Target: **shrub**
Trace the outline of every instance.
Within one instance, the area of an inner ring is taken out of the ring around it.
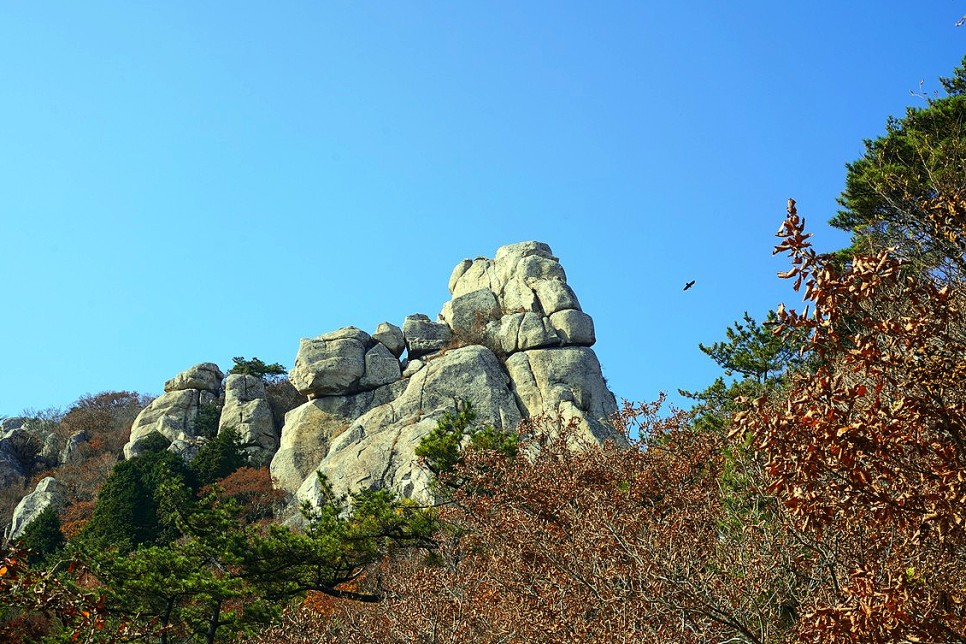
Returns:
[[[202,447],[189,466],[194,475],[198,485],[202,486],[210,484],[229,475],[236,470],[246,464],[247,460],[241,444],[239,435],[236,429],[232,427],[227,427],[214,438]]]
[[[30,551],[30,562],[36,566],[45,564],[51,557],[62,549],[65,544],[65,539],[61,529],[61,524],[56,509],[50,504],[26,526],[19,541],[19,546]]]

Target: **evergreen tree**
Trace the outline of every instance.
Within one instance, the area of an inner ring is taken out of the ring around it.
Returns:
[[[227,427],[214,438],[203,446],[190,464],[189,468],[194,474],[200,488],[227,476],[246,464],[246,458],[241,446],[239,434],[234,427]]]
[[[169,526],[164,525],[159,515],[159,490],[166,481],[173,480],[185,486],[193,487],[193,475],[178,456],[166,451],[149,451],[132,459],[119,462],[99,492],[91,519],[79,535],[80,540],[96,548],[115,548],[124,553],[142,544],[163,543],[176,537],[177,533]]]
[[[855,254],[866,254],[890,247],[920,272],[932,272],[946,279],[966,276],[966,261],[963,254],[966,249],[966,210],[963,178],[966,174],[966,57],[951,78],[940,79],[947,96],[928,99],[925,108],[908,108],[903,118],[889,117],[884,135],[865,142],[865,154],[847,167],[846,188],[839,199],[842,209],[829,223],[834,226],[853,233],[852,245],[839,254],[847,261]],[[942,203],[936,200],[939,194],[946,195]]]
[[[233,358],[234,365],[229,372],[229,374],[237,374],[252,375],[266,381],[272,381],[278,377],[287,375],[287,371],[284,366],[279,363],[267,364],[258,358],[254,357],[248,361],[243,356],[238,356]]]
[[[464,447],[469,446],[475,449],[494,451],[510,457],[516,456],[520,436],[515,432],[498,429],[490,425],[476,424],[477,415],[469,402],[460,402],[454,412],[447,411],[438,421],[432,432],[425,436],[415,450],[415,454],[436,477],[436,482],[450,488],[456,488],[462,485],[462,480],[453,478],[453,472],[464,460]]]
[[[764,322],[759,323],[745,311],[742,322],[737,321],[725,331],[727,340],[716,342],[709,346],[699,343],[699,349],[717,363],[724,371],[726,377],[739,376],[734,380],[727,383],[724,377],[717,378],[714,383],[703,391],[696,392],[680,390],[682,395],[698,401],[693,411],[698,425],[723,431],[735,412],[741,408],[739,400],[759,397],[774,391],[779,387],[786,371],[803,365],[806,361],[801,351],[804,340],[804,333],[776,333],[777,318],[775,312],[769,311]]]
[[[26,526],[19,540],[19,546],[30,551],[30,561],[35,566],[41,566],[64,547],[65,540],[61,530],[61,525],[56,509],[51,505],[49,505]]]

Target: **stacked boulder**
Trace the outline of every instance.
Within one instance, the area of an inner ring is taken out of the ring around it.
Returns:
[[[279,447],[270,467],[275,483],[306,501],[317,502],[324,490],[318,475],[323,474],[336,495],[360,489],[388,488],[418,501],[431,500],[429,473],[420,466],[414,450],[444,414],[466,401],[472,404],[479,422],[510,430],[526,417],[544,414],[575,420],[584,439],[598,442],[617,437],[608,420],[617,410],[615,397],[607,388],[592,348],[595,338],[592,319],[582,311],[559,262],[545,243],[527,242],[499,248],[494,259],[463,260],[453,272],[449,285],[451,296],[435,322],[423,314],[408,315],[401,328],[382,322],[372,335],[351,326],[301,342],[290,381],[310,401],[286,414]],[[405,347],[406,359],[400,362]]]
[[[607,387],[592,346],[595,342],[594,321],[583,312],[559,262],[545,243],[527,242],[501,247],[493,259],[462,260],[448,281],[451,298],[434,321],[422,313],[406,317],[401,327],[383,321],[371,334],[351,325],[301,342],[288,380],[308,401],[287,413],[279,437],[262,380],[250,375],[231,375],[225,380],[220,368],[210,362],[197,365],[165,383],[165,394],[154,400],[135,420],[124,455],[129,458],[141,453],[145,441],[157,431],[171,443],[169,449],[189,460],[208,437],[199,434],[201,410],[217,405],[224,395],[217,431],[236,428],[252,463],[268,462],[277,486],[315,504],[330,490],[338,495],[362,489],[389,489],[420,502],[432,501],[430,473],[421,466],[414,450],[444,414],[470,402],[480,423],[511,430],[524,419],[544,414],[575,423],[584,442],[620,439],[608,420],[617,412],[616,400]]]
[[[165,383],[164,394],[155,399],[138,415],[133,424],[129,440],[124,449],[125,458],[129,459],[140,454],[145,440],[156,431],[171,443],[170,450],[190,458],[206,438],[197,434],[196,425],[200,410],[206,406],[217,405],[224,375],[215,363],[202,363],[183,372]]]
[[[453,271],[449,284],[452,299],[444,305],[440,318],[457,334],[470,338],[479,337],[482,343],[505,358],[505,365],[524,415],[559,415],[567,420],[576,419],[586,437],[601,441],[614,436],[608,420],[616,411],[616,400],[604,382],[596,355],[590,348],[596,341],[593,321],[580,307],[577,297],[567,283],[564,270],[548,245],[538,242],[524,242],[499,248],[494,259],[463,260]]]
[[[240,442],[248,455],[251,462],[255,464],[267,464],[278,449],[278,437],[270,404],[267,398],[264,380],[252,375],[229,374],[224,382],[224,391],[225,397],[219,421],[219,433],[230,427],[238,432]]]

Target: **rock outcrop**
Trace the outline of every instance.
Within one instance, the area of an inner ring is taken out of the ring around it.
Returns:
[[[224,381],[225,398],[219,421],[219,433],[231,426],[238,432],[240,440],[251,461],[258,464],[267,463],[276,452],[279,442],[270,405],[266,395],[265,384],[261,379],[251,375],[231,374]]]
[[[401,326],[382,321],[371,334],[352,325],[301,341],[288,380],[308,401],[286,414],[281,436],[277,436],[263,381],[251,375],[230,375],[225,381],[219,368],[211,363],[198,364],[165,383],[165,393],[151,403],[136,419],[124,455],[137,456],[141,442],[156,431],[172,442],[169,448],[189,460],[206,439],[197,429],[201,412],[224,396],[218,432],[234,426],[253,462],[268,462],[276,485],[310,502],[319,502],[323,476],[337,495],[363,489],[390,489],[421,502],[431,500],[430,476],[415,456],[416,447],[445,414],[468,402],[474,407],[479,422],[510,430],[527,417],[549,415],[575,421],[582,440],[598,442],[617,437],[608,419],[617,411],[616,400],[607,387],[592,347],[596,339],[592,318],[583,311],[560,263],[545,243],[527,242],[501,247],[493,259],[462,260],[448,281],[451,297],[435,320],[420,312],[406,317]]]
[[[26,476],[26,472],[17,455],[8,442],[0,441],[0,487],[10,487],[16,484],[22,483]]]
[[[164,384],[164,392],[170,392],[188,390],[198,390],[205,391],[215,394],[219,392],[224,375],[218,366],[213,363],[201,363],[179,374]]]
[[[65,487],[53,477],[46,477],[39,482],[34,490],[21,499],[13,513],[8,540],[13,541],[22,536],[24,529],[42,512],[48,507],[52,505],[59,510],[64,502],[66,494]]]
[[[310,339],[302,339],[296,356],[295,365],[289,375],[290,381],[297,390],[311,399],[327,395],[344,395],[377,388],[400,378],[401,371],[398,359],[391,349],[360,329],[350,326]]]
[[[14,422],[6,425],[10,428],[0,432],[0,486],[9,486],[22,483],[33,465],[31,444],[34,440],[25,422]],[[21,421],[24,419],[16,419],[16,421]]]
[[[165,383],[165,393],[154,400],[138,415],[133,424],[129,440],[124,449],[125,458],[131,458],[140,454],[140,443],[153,433],[158,432],[172,443],[172,450],[190,457],[204,437],[199,437],[195,430],[200,408],[207,405],[216,405],[223,375],[218,366],[212,363],[202,363],[191,368]]]
[[[0,419],[0,434],[13,430],[23,428],[29,419],[22,417],[8,417]]]
[[[389,489],[422,502],[431,498],[429,473],[421,467],[413,451],[444,414],[466,401],[472,404],[479,421],[510,430],[526,417],[548,414],[576,420],[584,440],[599,441],[617,437],[608,420],[617,410],[616,400],[605,384],[592,346],[596,340],[592,318],[582,311],[559,262],[545,243],[527,242],[499,248],[494,259],[463,260],[452,273],[449,284],[451,296],[435,322],[422,313],[406,316],[401,328],[383,322],[371,336],[353,326],[302,341],[289,379],[310,401],[286,415],[279,448],[270,466],[275,483],[306,501],[317,502],[322,491],[318,475],[323,475],[336,494],[362,489]],[[406,359],[398,363],[405,345]]]
[[[79,447],[88,441],[89,437],[86,431],[81,430],[70,435],[59,455],[58,462],[62,464],[68,463],[76,459]]]

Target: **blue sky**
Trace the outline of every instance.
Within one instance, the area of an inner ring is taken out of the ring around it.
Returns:
[[[787,197],[795,197],[822,249],[842,247],[847,238],[823,224],[834,213],[848,162],[862,154],[862,140],[882,133],[887,116],[922,102],[909,92],[936,89],[966,53],[966,29],[953,27],[965,7],[950,1],[706,2],[324,2],[0,3],[0,302],[0,417],[29,408],[66,407],[81,394],[123,389],[159,394],[165,380],[197,362],[214,361],[227,368],[236,354],[292,365],[299,341],[350,324],[372,331],[382,319],[398,324],[410,313],[436,314],[446,299],[449,273],[463,257],[491,256],[499,246],[532,238],[550,243],[585,309],[595,320],[603,370],[617,396],[637,400],[710,383],[719,372],[696,344],[714,342],[746,310],[756,316],[797,297],[775,275],[785,264],[770,255]]]

